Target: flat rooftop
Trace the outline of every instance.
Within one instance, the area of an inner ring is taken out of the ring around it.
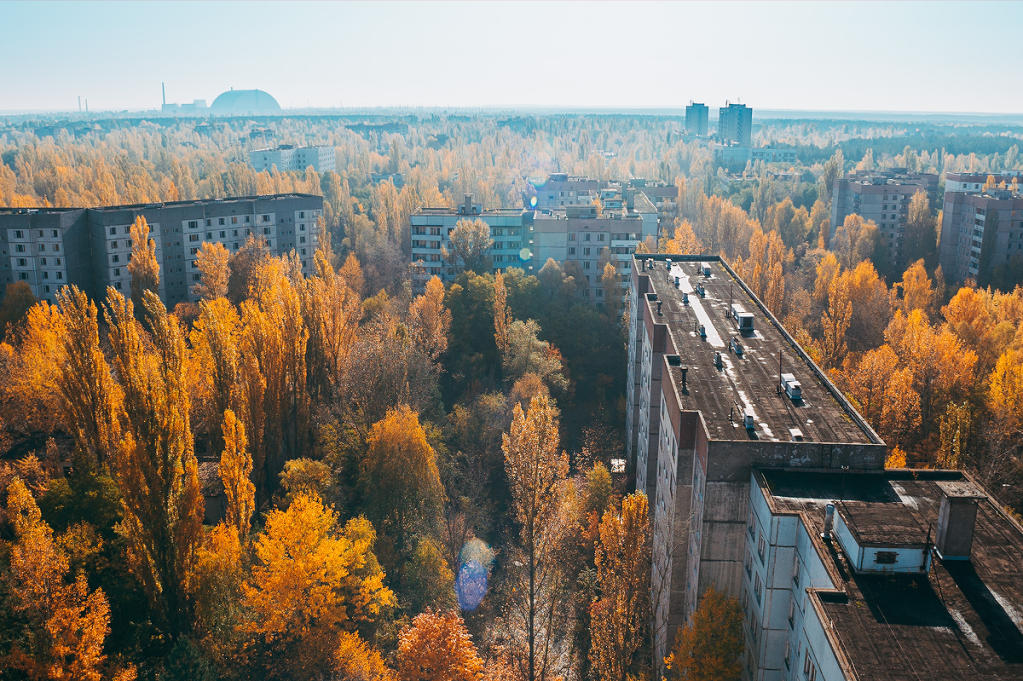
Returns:
[[[0,213],[5,214],[58,213],[84,209],[96,211],[115,211],[133,209],[139,210],[148,209],[185,207],[200,205],[220,205],[244,202],[278,200],[287,199],[322,199],[322,197],[314,195],[301,193],[286,193],[282,194],[231,197],[216,199],[202,199],[168,202],[154,202],[143,204],[134,204],[107,206],[60,208],[50,207],[0,208]]]
[[[783,442],[796,440],[827,443],[880,444],[881,440],[774,318],[750,294],[717,257],[666,255],[647,256],[643,253],[634,264],[635,275],[644,274],[643,261],[648,257],[654,258],[653,270],[646,270],[657,301],[647,300],[652,318],[666,323],[681,363],[668,369],[683,410],[700,410],[711,440],[761,440]],[[754,332],[740,334],[732,318],[726,316],[734,303],[753,314]],[[802,399],[794,400],[779,390],[781,373],[792,374],[801,385]],[[745,410],[753,411],[755,427],[749,430],[742,425]],[[733,338],[743,346],[741,358],[730,347]],[[687,367],[686,392],[682,392],[682,367]],[[701,262],[710,267],[709,277],[698,271]],[[721,352],[722,368],[715,366],[716,353]],[[701,284],[707,294],[702,298],[695,290]],[[706,339],[699,337],[698,325],[705,327]],[[665,260],[672,259],[670,280]],[[657,302],[661,302],[661,316],[657,317]],[[679,277],[679,289],[674,287],[674,278]],[[683,294],[688,294],[688,304],[683,303]],[[789,431],[797,429],[801,435],[795,436]]]
[[[867,575],[853,573],[838,540],[821,540],[826,504],[840,499],[838,513],[855,508],[861,532],[870,524],[876,525],[878,533],[908,543],[934,541],[943,491],[965,483],[976,489],[962,472],[933,470],[890,470],[875,474],[806,473],[762,468],[753,473],[773,513],[799,513],[839,593],[807,589],[814,607],[823,617],[827,633],[859,679],[911,680],[930,679],[1023,679],[1023,528],[988,497],[978,503],[971,560],[942,561],[933,550],[931,568],[927,574]]]

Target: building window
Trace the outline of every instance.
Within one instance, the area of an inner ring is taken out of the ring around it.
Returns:
[[[299,218],[305,219],[305,212],[299,212]]]
[[[47,249],[45,249],[45,244],[40,243],[38,246],[39,247],[38,250],[42,252],[43,252]]]
[[[195,273],[192,277],[193,281],[199,281],[201,280],[201,276],[199,273]]]
[[[306,225],[303,223],[299,225],[299,231],[305,231]]]
[[[190,235],[189,236],[189,241],[192,242],[198,242],[199,238],[199,234],[192,234]]]
[[[745,567],[748,577],[751,577],[752,573],[752,555],[748,550],[747,552],[745,563]]]
[[[589,247],[585,247],[584,249],[583,247],[583,254],[584,256],[588,256],[591,254],[591,250]]]
[[[785,651],[783,660],[785,665],[786,669],[790,669],[790,658],[791,654],[790,643],[786,641]]]
[[[208,239],[212,239],[213,237],[212,232],[208,232],[205,234],[205,238]]]
[[[569,241],[576,241],[576,234],[574,233],[570,233],[568,236]]]
[[[305,243],[306,241],[306,240],[305,236],[300,236],[300,243]]]
[[[50,287],[51,286],[47,285],[45,286],[44,287],[44,292],[49,293],[50,291]]]
[[[757,600],[758,604],[761,602],[763,586],[759,572],[755,574],[754,589],[754,594]]]
[[[226,238],[226,231],[220,231],[219,234],[219,238]]]
[[[19,274],[19,279],[22,280],[27,280],[27,274],[23,272],[22,272],[20,273]]]
[[[759,538],[758,547],[758,553],[761,563],[763,563],[765,559],[766,545],[765,537],[762,531]]]
[[[238,220],[236,216],[232,216],[234,217],[231,217],[231,224],[237,224],[238,222]]]
[[[16,252],[25,252],[25,246],[21,244],[17,244],[15,248]]]
[[[55,264],[58,266],[59,266],[63,263],[62,262],[60,258],[56,258],[55,260]]]
[[[191,248],[190,249],[190,254],[192,255],[196,255],[199,248],[193,247]]]
[[[44,266],[47,264],[47,259],[45,258],[41,258],[40,260],[40,264]]]
[[[44,279],[48,279],[49,277],[49,272],[45,271],[43,271],[42,274],[43,275],[42,278]]]
[[[605,234],[601,233],[599,234],[598,235],[598,241],[604,241],[605,239]]]
[[[250,216],[246,215],[244,219],[244,223],[249,224],[250,222]]]
[[[63,273],[58,271],[57,273],[56,271],[56,279],[61,280],[63,279]]]
[[[270,215],[266,214],[261,216],[261,221],[264,222],[269,222],[270,220]]]
[[[56,252],[59,252],[60,250],[60,244],[53,244],[53,246],[52,250]]]
[[[120,270],[119,268],[115,268],[114,271],[114,276],[120,276]]]
[[[198,221],[188,221],[187,225],[189,229],[196,229],[198,226]]]
[[[115,282],[114,285],[115,289],[120,290],[121,290],[122,286],[122,284],[119,280],[118,282]]]
[[[796,595],[793,593],[793,598],[790,602],[788,621],[790,628],[794,626],[795,603],[795,599]]]
[[[209,227],[210,226],[212,225],[212,220],[210,219],[206,219],[205,222],[205,226]]]
[[[232,236],[237,237],[238,235],[238,230],[233,230],[233,232]]]
[[[57,230],[51,230],[51,234],[52,238],[56,238],[58,237],[58,233]]]
[[[23,238],[23,231],[19,230],[16,230],[15,233],[15,238]]]
[[[585,233],[587,234],[584,234],[584,241],[589,241],[591,240],[591,236],[589,233]]]
[[[270,233],[270,228],[264,228],[263,231],[264,235],[269,235]]]
[[[224,225],[225,223],[225,218],[218,218],[218,225]]]
[[[110,247],[113,249],[119,248],[118,247],[118,243],[117,241],[113,241],[110,243]]]
[[[751,510],[749,515],[748,524],[748,531],[751,538],[756,537],[756,520],[755,513]]]
[[[568,249],[569,255],[575,255],[576,253],[576,249],[575,247],[571,247]]]
[[[112,262],[119,262],[119,255],[116,255],[116,254],[112,256]]]

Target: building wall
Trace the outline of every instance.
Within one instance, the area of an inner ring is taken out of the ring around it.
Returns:
[[[709,128],[708,121],[709,109],[704,103],[694,103],[687,106],[685,112],[685,126],[688,133],[694,134],[700,136],[707,136]]]
[[[313,256],[318,243],[318,219],[322,214],[322,197],[284,194],[275,196],[87,209],[51,210],[7,209],[0,212],[0,233],[7,245],[2,249],[9,269],[0,271],[5,279],[27,281],[38,298],[53,301],[59,286],[73,283],[92,297],[104,298],[107,287],[129,292],[131,278],[127,268],[133,247],[130,230],[137,217],[143,216],[149,225],[160,269],[159,295],[167,306],[197,299],[191,288],[200,281],[195,257],[203,242],[221,242],[232,254],[241,248],[249,234],[263,234],[272,253],[281,254],[296,251],[304,272],[313,272]]]
[[[898,269],[906,267],[905,232],[908,220],[908,209],[910,201],[918,191],[926,192],[933,207],[937,176],[920,174],[916,178],[890,179],[883,177],[872,177],[864,178],[851,177],[836,179],[834,187],[830,233],[831,238],[849,215],[856,214],[877,224],[882,238],[889,249],[893,266]]]
[[[807,655],[817,670],[817,680],[835,681],[846,679],[814,606],[811,590],[836,588],[801,517],[796,514],[773,514],[754,473],[749,484],[749,513],[745,535],[743,579],[740,601],[744,614],[744,651],[742,669],[743,681],[803,680]]]
[[[258,173],[264,170],[271,171],[273,167],[282,172],[288,171],[299,172],[305,171],[310,166],[319,173],[336,170],[336,152],[334,146],[293,147],[285,146],[272,149],[262,149],[250,151],[250,163]]]
[[[731,141],[745,147],[751,147],[752,109],[743,104],[730,104],[719,109],[718,133],[719,139]]]
[[[1023,266],[1023,196],[1015,195],[1009,190],[991,190],[984,193],[971,191],[946,191],[945,195],[939,244],[939,261],[947,279],[955,283],[990,276],[995,267],[1002,265],[1013,267]],[[966,181],[958,185],[969,185]]]

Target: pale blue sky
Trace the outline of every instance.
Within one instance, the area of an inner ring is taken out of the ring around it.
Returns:
[[[0,2],[0,110],[76,110],[78,94],[89,100],[90,110],[158,108],[161,82],[166,82],[168,102],[208,100],[230,87],[266,89],[285,107],[360,106],[424,106],[681,107],[691,99],[717,106],[737,98],[755,108],[1023,113],[1023,88],[1018,75],[1018,53],[1023,27],[1023,3],[632,3],[592,2],[550,3],[316,3]]]

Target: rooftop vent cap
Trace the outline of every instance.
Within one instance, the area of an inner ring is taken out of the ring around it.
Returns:
[[[835,505],[832,503],[827,503],[825,510],[825,515],[824,528],[821,537],[827,540],[831,539],[831,535],[834,521],[835,509]]]
[[[747,406],[744,411],[744,415],[743,419],[744,425],[747,429],[755,429],[755,415],[753,409]]]
[[[799,442],[804,441],[804,436],[801,430],[797,428],[790,428],[789,431],[792,441]]]
[[[942,560],[970,560],[978,503],[987,497],[966,479],[958,481],[942,481],[936,483],[943,493],[938,518],[935,547]]]

